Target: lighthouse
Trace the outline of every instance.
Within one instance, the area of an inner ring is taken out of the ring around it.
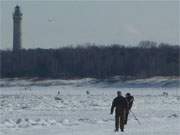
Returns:
[[[17,5],[15,8],[15,10],[13,14],[13,51],[17,51],[21,49],[21,26],[22,14],[20,10],[20,7]]]

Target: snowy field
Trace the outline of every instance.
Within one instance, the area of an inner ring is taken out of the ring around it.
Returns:
[[[100,81],[93,79],[71,80],[67,81],[63,80],[45,80],[41,81],[37,80],[1,79],[0,82],[0,135],[114,135],[120,134],[129,135],[180,135],[180,92],[179,85],[180,79],[178,78],[173,79],[165,78],[150,78],[152,79],[130,81],[126,82],[120,82],[116,79],[109,81]],[[110,109],[112,101],[116,94],[117,89],[123,92],[123,96],[126,92],[130,92],[135,98],[135,103],[131,110],[135,113],[141,124],[137,123],[132,114],[129,115],[128,123],[125,127],[125,132],[114,133],[114,115],[110,115]],[[60,96],[58,96],[59,101],[55,99],[58,91],[60,91]],[[163,91],[169,94],[167,95],[163,95]],[[90,94],[85,93],[89,90]]]

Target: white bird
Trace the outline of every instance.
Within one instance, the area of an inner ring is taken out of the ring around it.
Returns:
[[[53,18],[49,18],[48,21],[49,22],[54,22],[54,19]]]

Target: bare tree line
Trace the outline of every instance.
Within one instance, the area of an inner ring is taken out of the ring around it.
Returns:
[[[10,51],[6,50],[1,50],[1,77],[30,77],[53,78],[80,78],[87,77],[102,78],[106,78],[118,75],[125,76],[130,76],[138,78],[157,76],[180,76],[180,46],[176,45],[171,45],[162,43],[157,45],[157,43],[150,41],[143,41],[139,43],[139,46],[132,47],[128,47],[121,45],[116,44],[109,46],[104,46],[92,45],[84,47],[83,46],[75,47],[67,47],[56,49],[23,49],[17,52]]]

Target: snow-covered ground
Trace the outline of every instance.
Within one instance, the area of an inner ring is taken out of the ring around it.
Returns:
[[[175,78],[171,79],[158,77],[144,80],[137,80],[124,82],[114,79],[110,81],[105,80],[101,81],[94,79],[68,80],[69,81],[61,80],[53,80],[11,79],[0,79],[0,135],[111,135],[115,134],[134,135],[180,135],[180,91],[179,86],[180,78]],[[116,90],[120,90],[124,94],[129,91],[135,98],[135,102],[132,111],[135,113],[141,124],[137,123],[132,114],[129,115],[129,120],[124,133],[114,133],[114,115],[110,115],[110,109],[112,101],[116,94]],[[59,100],[55,100],[58,90],[60,93]],[[163,91],[169,95],[163,94]],[[89,95],[85,92],[89,91]]]

